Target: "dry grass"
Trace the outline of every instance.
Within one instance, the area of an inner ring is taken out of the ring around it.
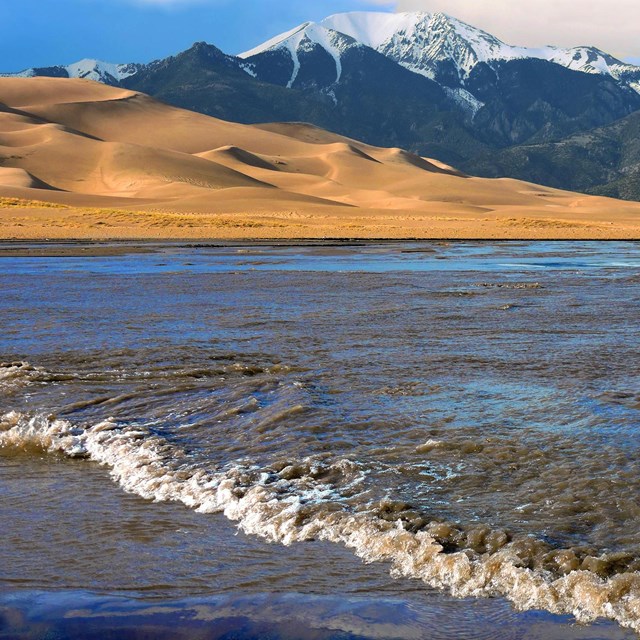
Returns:
[[[114,227],[126,225],[137,225],[163,227],[173,226],[178,227],[216,227],[239,228],[256,228],[269,227],[278,228],[287,226],[277,222],[265,220],[248,220],[242,216],[207,214],[192,212],[173,212],[165,210],[134,210],[111,208],[87,207],[76,207],[44,201],[5,197],[0,197],[0,209],[60,209],[65,210],[65,224],[86,223],[92,226],[101,226]]]
[[[590,222],[576,221],[572,221],[557,219],[540,219],[534,218],[523,217],[519,218],[508,218],[501,221],[502,224],[512,226],[516,226],[524,228],[542,228],[546,227],[559,228],[571,228],[578,229],[588,227],[597,226]]]
[[[74,210],[76,216],[83,219],[92,218],[96,219],[93,224],[104,226],[113,226],[135,224],[154,227],[219,227],[242,228],[280,227],[287,226],[280,223],[263,220],[247,219],[240,216],[211,214],[176,212],[153,210],[136,211],[119,209],[82,208]]]
[[[50,202],[8,197],[0,197],[0,208],[46,208],[67,209],[70,208],[66,205]]]

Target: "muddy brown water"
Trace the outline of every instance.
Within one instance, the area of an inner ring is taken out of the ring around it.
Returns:
[[[366,608],[384,600],[393,603],[379,621],[391,638],[433,629],[427,611],[437,611],[443,637],[474,637],[498,615],[507,638],[570,632],[564,614],[588,623],[603,617],[640,631],[640,441],[640,355],[637,336],[640,305],[640,248],[637,243],[457,243],[344,247],[184,247],[172,245],[83,256],[12,255],[0,258],[0,515],[4,530],[0,553],[0,603],[32,633],[25,603],[55,597],[59,613],[61,594],[75,593],[88,609],[133,607],[99,598],[161,599],[184,608],[208,607],[225,621],[243,609],[254,626],[281,623],[278,611],[294,605],[306,615],[342,620],[335,628],[358,637],[385,637],[379,628],[344,625],[337,593],[353,604],[349,619],[364,621]],[[260,618],[264,594],[281,594],[270,621]],[[584,637],[622,637],[616,626],[598,624]],[[418,612],[416,624],[394,629],[406,605]],[[542,620],[514,612],[508,600],[519,609],[546,612]],[[268,633],[287,637],[283,625]]]

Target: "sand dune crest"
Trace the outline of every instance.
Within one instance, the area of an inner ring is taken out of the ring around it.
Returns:
[[[54,188],[23,169],[6,167],[0,167],[0,186],[23,188],[30,189],[52,189]]]
[[[214,150],[197,154],[200,157],[213,161],[221,161],[228,160],[252,167],[272,171],[278,171],[279,169],[277,165],[257,155],[239,147],[231,145],[226,145]]]

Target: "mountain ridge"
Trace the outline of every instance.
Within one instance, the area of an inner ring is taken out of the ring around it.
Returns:
[[[552,154],[556,142],[615,123],[640,109],[640,67],[631,66],[593,47],[546,47],[535,49],[508,45],[492,35],[443,13],[352,12],[332,15],[319,22],[306,22],[234,57],[202,41],[179,54],[144,64],[112,64],[88,59],[69,65],[31,69],[7,76],[83,78],[147,93],[173,105],[242,123],[306,121],[345,136],[359,138],[376,145],[402,147],[487,176],[502,175],[534,180],[565,188],[597,189],[614,180],[627,180],[628,172],[610,172],[603,154],[596,154],[603,164],[589,173],[594,181],[585,184],[563,170],[564,182],[542,170],[544,154]],[[530,160],[525,150],[535,146],[537,161]],[[620,187],[615,193],[629,194],[637,190]],[[548,155],[548,165],[553,167],[553,158]]]
[[[93,59],[87,58],[67,65],[55,65],[50,67],[30,68],[16,73],[0,73],[0,77],[9,77],[23,78],[44,76],[49,77],[59,77],[73,79],[86,79],[101,82],[105,84],[117,86],[123,80],[141,70],[145,65],[141,63],[111,63]]]
[[[435,79],[434,63],[453,60],[462,79],[468,77],[474,67],[480,64],[535,58],[548,61],[582,73],[608,75],[640,94],[640,67],[620,60],[594,46],[559,47],[550,45],[538,48],[510,45],[490,34],[443,12],[404,12],[400,13],[356,11],[334,14],[318,22],[305,22],[233,57],[244,60],[269,50],[280,48],[289,40],[315,34],[313,41],[330,49],[331,45],[327,43],[327,34],[338,34],[352,46],[368,46],[412,71]],[[47,67],[34,67],[20,71],[0,73],[0,77],[28,77],[43,76],[91,79],[109,84],[117,83],[166,58],[162,58],[148,63],[112,63],[88,58],[66,65],[54,65]],[[244,67],[245,71],[251,75],[251,69]],[[341,78],[338,70],[336,81]]]
[[[410,12],[391,14],[380,12],[350,12],[335,14],[323,20],[321,24],[356,38],[360,42],[381,52],[418,73],[430,74],[430,62],[442,59],[454,59],[463,76],[468,76],[475,64],[530,58],[543,59],[577,71],[610,75],[617,80],[624,78],[636,91],[640,93],[640,67],[626,63],[592,46],[581,46],[566,48],[551,46],[536,48],[510,45],[482,30],[445,13]],[[387,31],[374,30],[373,34],[362,26],[377,22],[386,23]]]

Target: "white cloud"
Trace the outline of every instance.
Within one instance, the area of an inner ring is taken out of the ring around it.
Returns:
[[[539,46],[550,44],[562,46],[593,45],[620,57],[640,56],[640,3],[636,0],[584,0],[577,2],[569,0],[398,0],[396,11],[442,11],[483,29],[512,44]]]

